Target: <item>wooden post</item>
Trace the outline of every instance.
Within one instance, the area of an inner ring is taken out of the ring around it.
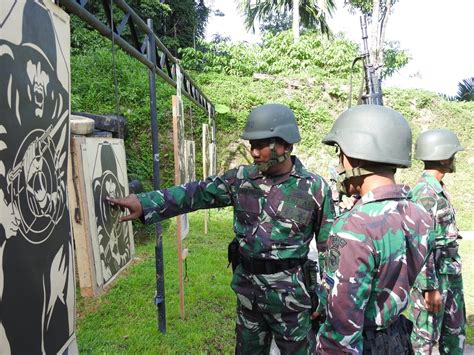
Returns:
[[[174,150],[175,182],[176,186],[182,184],[181,177],[181,170],[185,168],[180,166],[180,157],[183,153],[181,149],[183,142],[180,141],[180,133],[179,131],[180,127],[179,120],[181,119],[179,111],[179,104],[177,96],[173,95],[172,98],[173,126],[173,142]],[[183,265],[182,244],[182,240],[184,237],[182,231],[182,216],[176,216],[177,226],[177,240],[178,262],[179,293],[179,303],[181,320],[185,318],[184,297],[184,288]]]
[[[203,179],[205,179],[209,176],[208,167],[209,156],[208,147],[208,142],[209,128],[208,124],[203,124],[202,127],[202,151],[203,173]],[[208,232],[209,210],[205,209],[207,210],[204,210],[204,234],[208,234]]]

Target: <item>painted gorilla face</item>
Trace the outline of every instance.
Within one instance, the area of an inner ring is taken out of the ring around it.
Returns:
[[[29,79],[28,92],[29,99],[35,104],[35,116],[42,119],[44,111],[45,98],[47,94],[47,88],[50,80],[49,76],[46,72],[42,70],[41,65],[41,61],[38,61],[35,65],[30,59],[27,63],[27,74]]]

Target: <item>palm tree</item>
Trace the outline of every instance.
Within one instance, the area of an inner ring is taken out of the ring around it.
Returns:
[[[474,101],[474,77],[470,77],[472,78],[465,79],[462,81],[458,83],[458,91],[456,95],[452,96],[441,93],[440,96],[449,101]]]
[[[330,33],[327,21],[327,16],[332,16],[332,13],[335,9],[335,0],[239,0],[239,6],[245,17],[245,23],[248,29],[253,29],[256,20],[262,20],[271,13],[285,11],[291,12],[293,16],[292,27],[294,40],[299,41],[300,25],[309,28],[319,26],[322,33]]]
[[[473,77],[466,79],[461,82],[458,83],[458,92],[456,98],[457,101],[474,101],[474,77]]]

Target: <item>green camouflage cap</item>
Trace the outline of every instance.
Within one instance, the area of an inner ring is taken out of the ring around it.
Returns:
[[[459,140],[455,133],[447,129],[432,129],[421,133],[416,142],[415,149],[415,158],[424,161],[437,161],[451,159],[457,152],[465,150],[461,145]]]
[[[411,157],[412,135],[411,130],[406,120],[401,114],[394,110],[384,106],[374,105],[359,105],[348,109],[339,116],[333,125],[330,131],[322,141],[326,145],[338,145],[346,156],[357,159],[405,168],[411,166]]]
[[[293,144],[299,142],[301,139],[297,123],[293,111],[287,106],[279,104],[265,104],[255,108],[250,112],[245,129],[241,137],[247,140],[255,140],[279,137],[288,143]]]

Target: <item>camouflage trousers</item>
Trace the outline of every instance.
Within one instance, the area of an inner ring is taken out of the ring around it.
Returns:
[[[440,354],[451,354],[449,355],[463,354],[465,334],[465,309],[462,278],[461,274],[456,275],[448,274],[438,274],[439,290],[442,295],[442,303],[440,311],[435,314],[427,312],[423,296],[421,290],[413,289],[411,293],[412,312],[410,313],[410,317],[414,324],[411,339],[415,354],[431,354],[434,345],[438,342]]]
[[[239,264],[234,274],[232,286],[237,295],[236,346],[236,354],[269,354],[272,338],[274,338],[277,346],[282,354],[313,354],[315,350],[315,335],[311,327],[310,314],[311,301],[303,282],[302,272],[300,267],[274,274],[262,275],[264,274],[255,275],[246,273]]]

